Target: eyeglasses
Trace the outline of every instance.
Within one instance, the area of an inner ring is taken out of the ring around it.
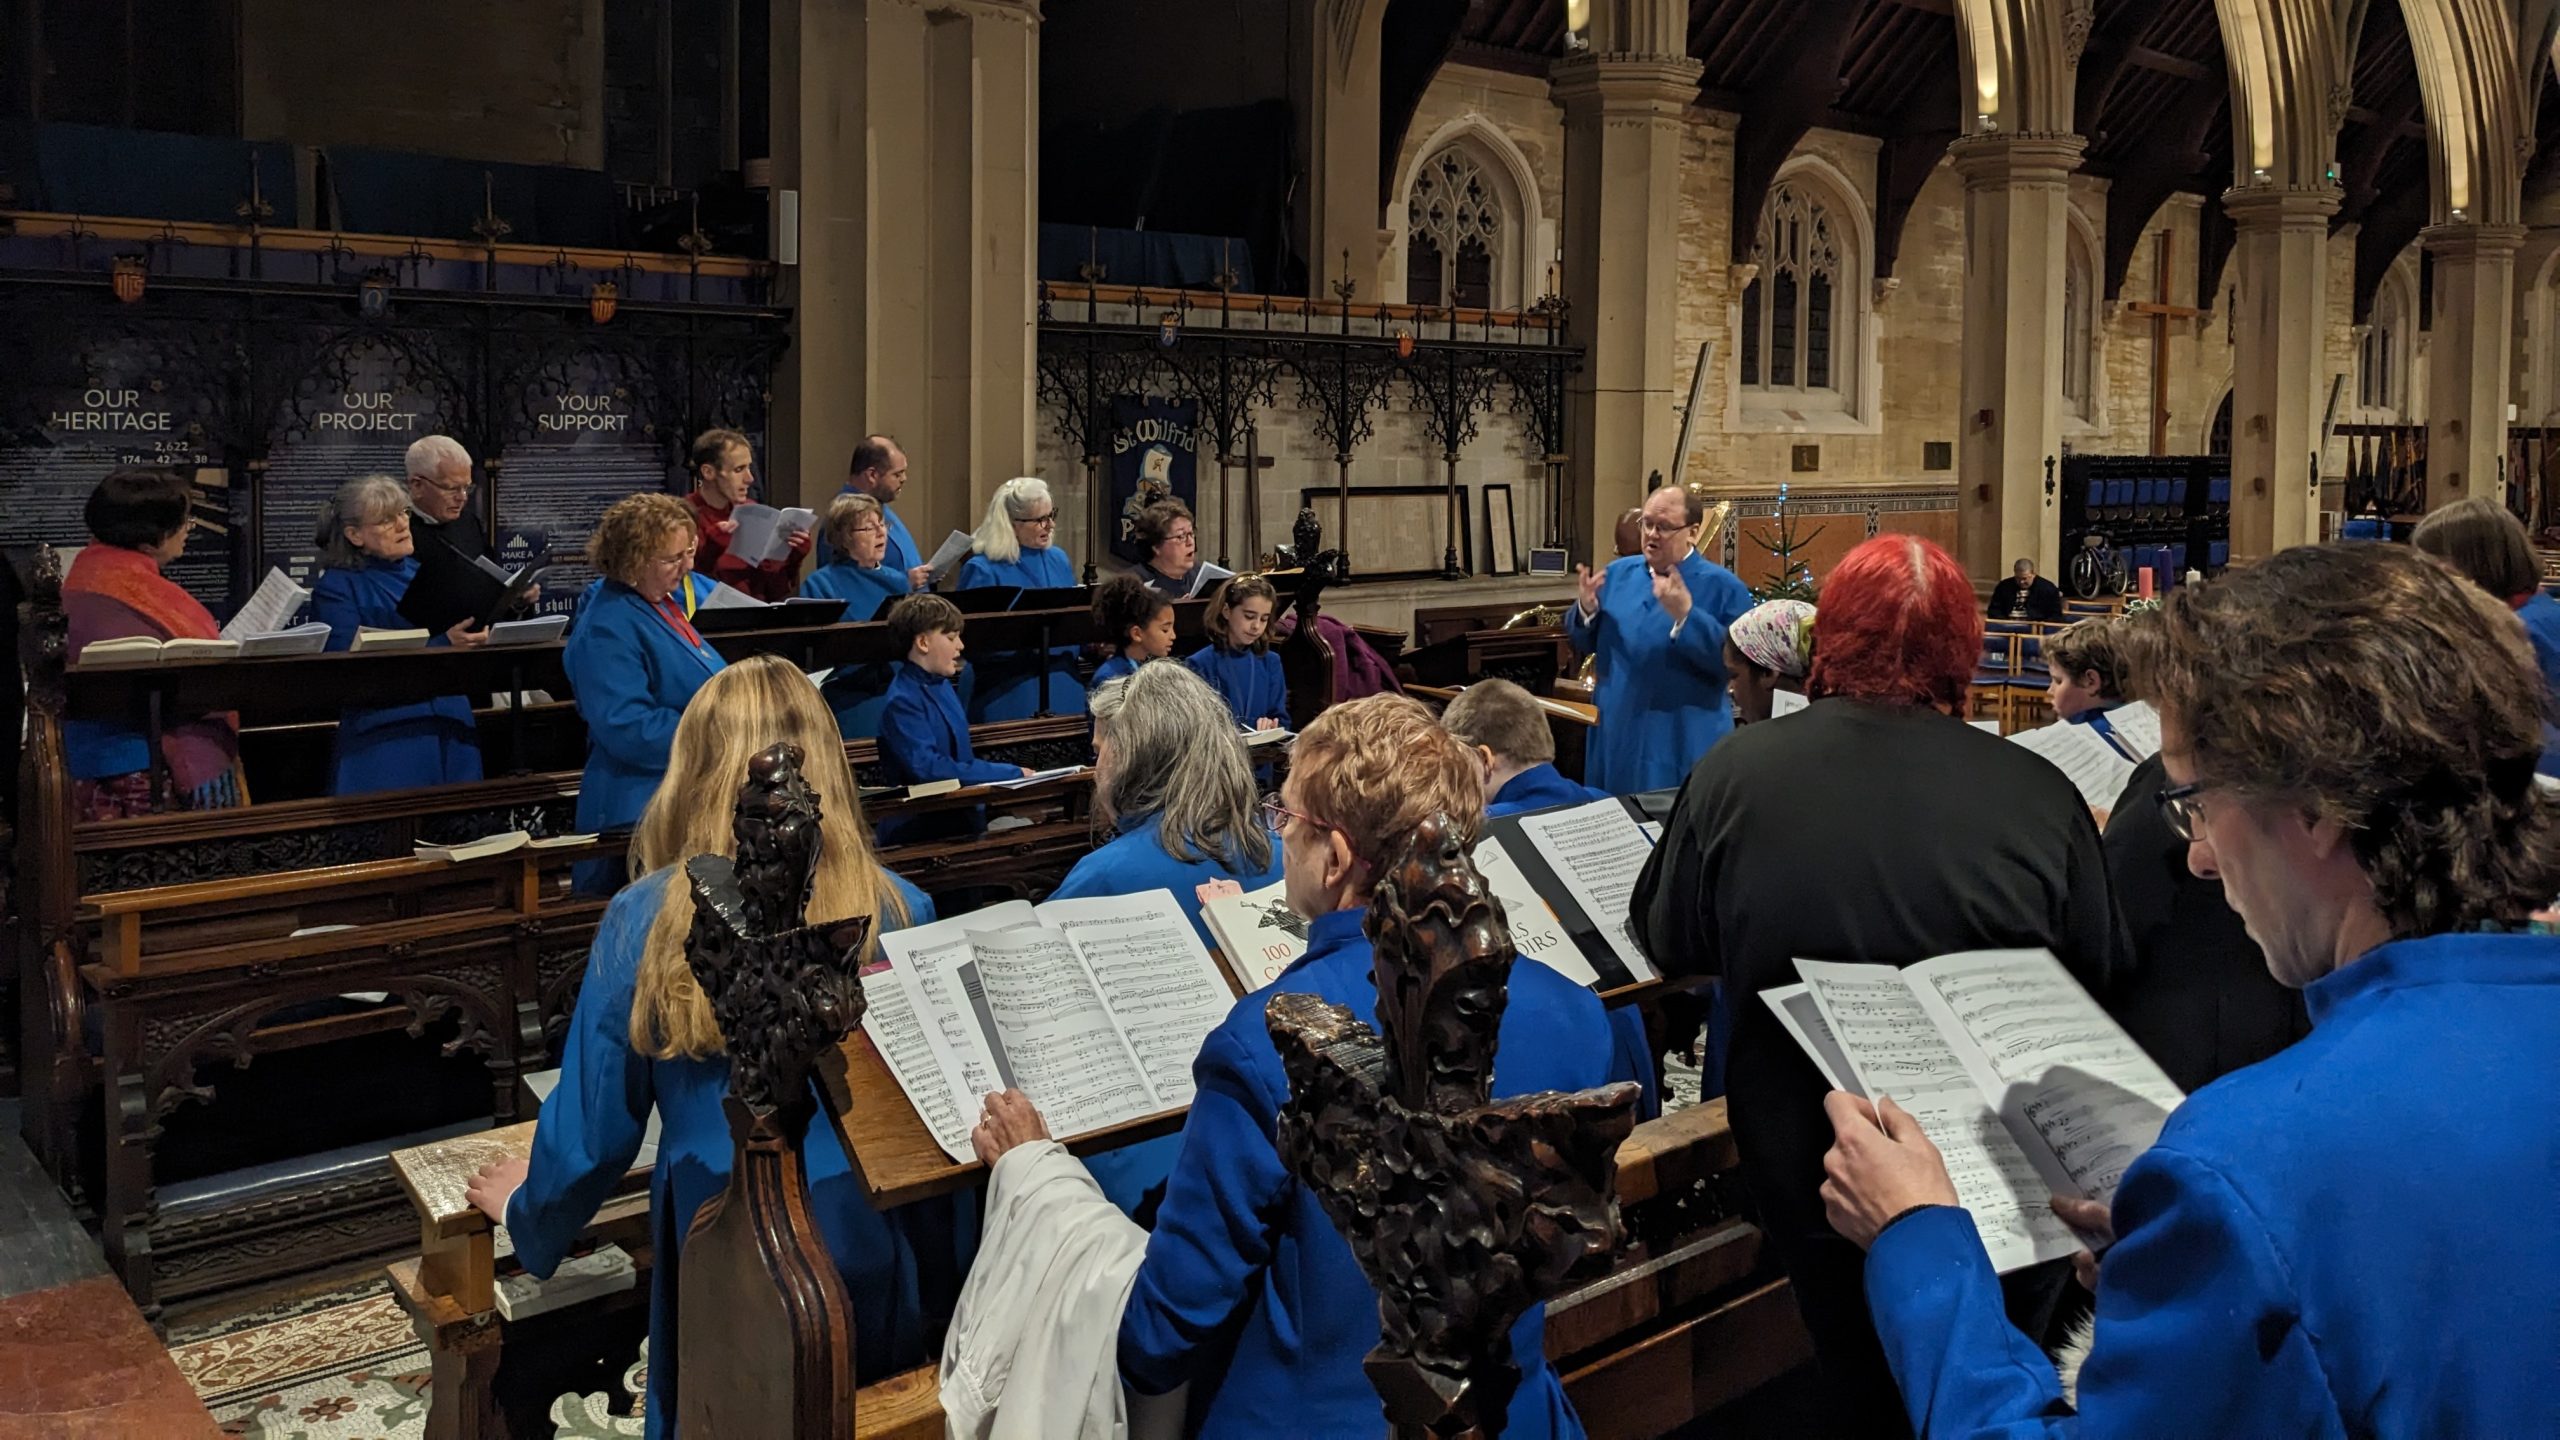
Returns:
[[[1053,511],[1030,517],[1021,517],[1016,519],[1014,523],[1023,525],[1036,526],[1055,523],[1056,515]]]
[[[2193,843],[2201,809],[2197,801],[2205,787],[2202,782],[2191,782],[2160,790],[2155,798],[2172,833],[2182,841]]]
[[[689,564],[695,552],[689,547],[684,550],[663,555],[648,557],[646,563],[663,568],[679,568]]]
[[[1275,835],[1281,833],[1287,820],[1293,819],[1318,830],[1336,830],[1340,828],[1285,806],[1277,794],[1265,798],[1260,808],[1266,828]]]
[[[1650,535],[1672,535],[1694,528],[1686,522],[1663,524],[1647,518],[1640,521],[1640,527],[1643,533]]]
[[[468,494],[472,488],[472,482],[467,479],[458,483],[447,483],[437,479],[423,476],[411,476],[411,485],[448,496]]]

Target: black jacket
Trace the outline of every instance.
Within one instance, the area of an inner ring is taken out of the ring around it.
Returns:
[[[2025,619],[2036,621],[2060,621],[2063,617],[2062,598],[2057,587],[2051,581],[2039,576],[2032,581],[2027,595]],[[2001,580],[1993,590],[1986,612],[1990,619],[2013,619],[2018,587],[2015,577]]]

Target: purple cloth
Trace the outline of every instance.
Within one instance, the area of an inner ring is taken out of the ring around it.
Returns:
[[[1318,637],[1330,647],[1334,658],[1333,704],[1381,693],[1404,694],[1391,665],[1350,625],[1320,613],[1315,622]],[[1281,618],[1275,633],[1282,638],[1294,632],[1296,620],[1294,612]]]

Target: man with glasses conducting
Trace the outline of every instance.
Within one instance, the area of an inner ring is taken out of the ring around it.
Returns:
[[[1615,795],[1678,786],[1699,757],[1732,729],[1722,648],[1727,628],[1755,602],[1749,591],[1731,572],[1705,558],[1696,547],[1705,506],[1701,497],[1676,485],[1653,490],[1640,511],[1641,549],[1598,572],[1577,565],[1578,601],[1566,618],[1566,635],[1577,653],[1597,656],[1597,729],[1587,750],[1584,782]]]

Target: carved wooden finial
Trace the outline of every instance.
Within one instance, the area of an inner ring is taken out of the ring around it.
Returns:
[[[834,1048],[861,1018],[865,1005],[857,967],[871,919],[802,924],[822,848],[819,802],[801,773],[802,754],[795,745],[778,744],[755,756],[735,805],[736,860],[706,853],[686,863],[696,906],[686,951],[694,972],[714,1011],[731,1060],[731,1095],[760,1118],[791,1102],[807,1102],[809,1068],[819,1055]]]
[[[1464,832],[1448,816],[1436,816],[1418,828],[1403,856],[1379,881],[1369,914],[1380,1030],[1313,996],[1273,996],[1265,1014],[1292,1088],[1279,1117],[1279,1150],[1291,1173],[1313,1189],[1379,1293],[1381,1340],[1364,1365],[1398,1434],[1499,1436],[1521,1376],[1511,1356],[1510,1329],[1524,1312],[1558,1293],[1577,1271],[1618,1244],[1614,1153],[1631,1128],[1636,1085],[1488,1100],[1515,947],[1499,907],[1468,857]]]

